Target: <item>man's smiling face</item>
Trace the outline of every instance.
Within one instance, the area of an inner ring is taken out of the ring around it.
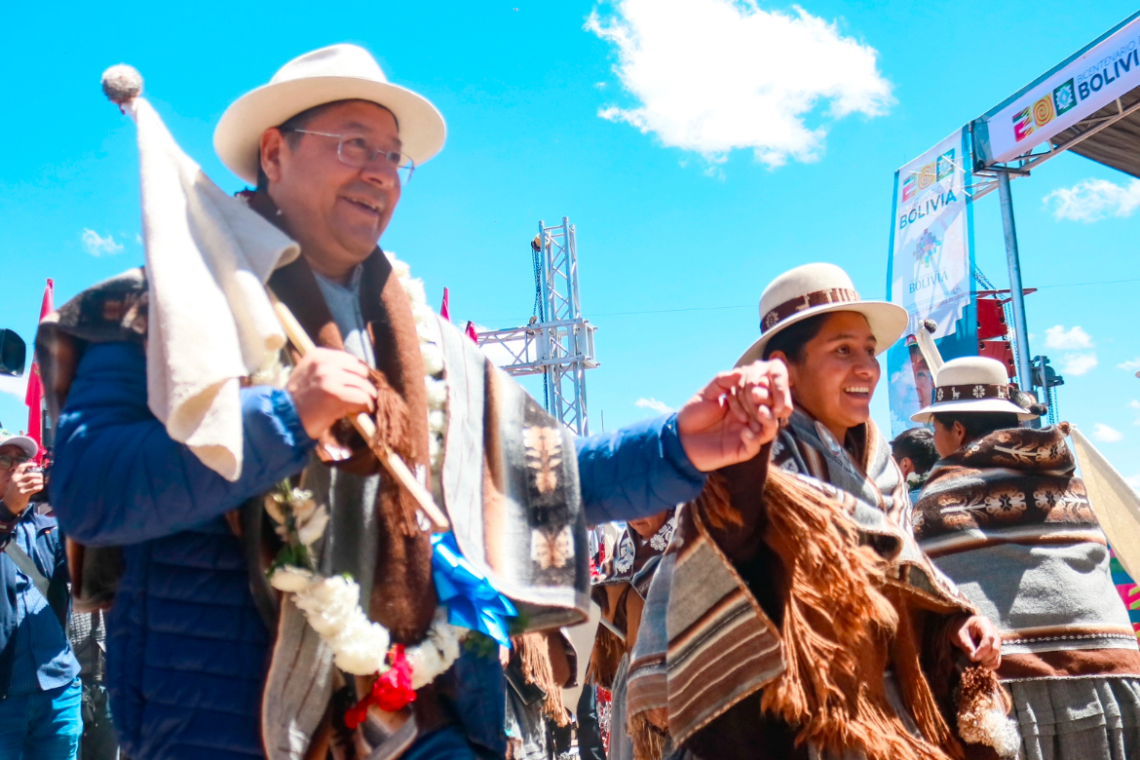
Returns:
[[[329,277],[340,279],[371,254],[390,220],[400,196],[401,188],[396,166],[381,155],[359,167],[347,165],[338,156],[339,138],[313,134],[284,135],[276,129],[267,130],[262,140],[262,166],[270,181],[269,194],[281,212],[285,229],[298,242],[313,268]],[[318,132],[361,141],[372,150],[398,151],[401,146],[396,120],[390,111],[376,104],[364,101],[345,101],[324,109],[303,126],[305,132]]]

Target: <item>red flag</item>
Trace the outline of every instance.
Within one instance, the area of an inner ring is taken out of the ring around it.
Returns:
[[[449,291],[447,287],[444,287],[442,302],[439,312],[440,316],[445,320],[450,321],[449,308]]]
[[[474,322],[468,320],[465,330],[466,335],[474,342],[478,345],[478,339],[476,330]]]
[[[41,463],[45,453],[42,438],[42,407],[44,390],[37,361],[33,361],[29,374],[26,393],[25,402],[29,409],[28,436],[35,440],[40,447],[39,453],[36,458],[36,463]],[[40,321],[53,312],[53,280],[48,278],[41,307]]]

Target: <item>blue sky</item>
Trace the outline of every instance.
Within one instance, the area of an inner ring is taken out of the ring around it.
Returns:
[[[0,138],[9,148],[0,164],[0,324],[32,339],[45,277],[55,278],[57,305],[96,281],[141,263],[134,127],[100,93],[98,77],[106,66],[127,61],[144,73],[148,95],[183,148],[224,188],[241,188],[212,153],[212,129],[227,105],[301,52],[336,42],[354,41],[372,50],[392,80],[427,95],[449,121],[449,140],[442,154],[416,172],[382,244],[410,262],[434,302],[448,285],[454,319],[498,328],[525,324],[534,302],[528,243],[539,221],[568,217],[577,225],[583,310],[596,326],[599,367],[588,375],[592,426],[612,428],[651,414],[647,399],[675,408],[717,371],[729,367],[757,333],[759,293],[772,277],[797,264],[828,260],[846,268],[865,297],[884,296],[893,171],[1135,11],[1129,3],[1107,0],[1082,7],[1042,0],[1028,13],[1017,4],[982,2],[935,3],[806,1],[803,6],[699,0],[646,0],[602,3],[505,1],[345,5],[279,2],[271,9],[234,3],[154,4],[20,4],[7,10],[6,70],[22,74],[6,95]],[[1048,353],[1068,380],[1058,397],[1062,417],[1101,434],[1102,449],[1126,476],[1140,476],[1140,380],[1118,365],[1140,358],[1137,261],[1131,245],[1140,230],[1140,183],[1077,156],[1061,156],[1013,185],[1025,283],[1041,290],[1026,301],[1033,353]],[[999,285],[1007,281],[996,192],[978,203],[974,213],[978,264]],[[9,428],[25,427],[22,382],[0,378],[0,420]],[[886,395],[881,387],[874,404],[876,420],[886,423]]]

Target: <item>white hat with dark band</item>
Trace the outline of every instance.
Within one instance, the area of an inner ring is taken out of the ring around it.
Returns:
[[[1010,400],[1018,397],[1017,386],[1010,384],[1006,366],[996,359],[984,357],[961,357],[946,362],[937,372],[933,403],[910,417],[913,422],[928,423],[936,413],[1015,413],[1019,420],[1034,419],[1040,415]]]
[[[762,358],[765,346],[776,334],[790,326],[820,314],[845,311],[859,313],[865,317],[877,341],[876,354],[883,353],[903,335],[909,321],[906,309],[888,302],[862,300],[846,272],[834,264],[814,263],[796,267],[773,280],[764,291],[760,300],[761,336],[737,361],[736,366],[747,364]]]

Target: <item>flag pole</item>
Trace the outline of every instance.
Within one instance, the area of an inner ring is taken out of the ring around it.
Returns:
[[[415,499],[436,533],[450,531],[450,524],[447,518],[436,504],[430,492],[416,478],[402,459],[378,439],[375,423],[368,415],[361,413],[349,419],[384,467]],[[273,306],[284,331],[302,357],[317,347],[287,306],[271,294]]]

